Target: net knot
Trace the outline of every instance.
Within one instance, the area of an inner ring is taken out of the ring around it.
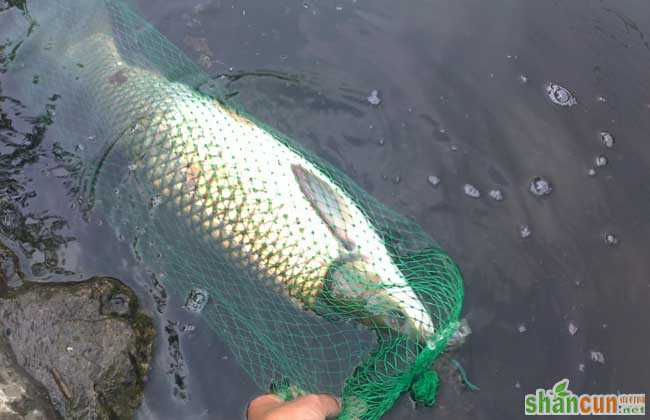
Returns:
[[[411,394],[416,403],[427,406],[431,406],[435,404],[440,381],[437,373],[432,370],[427,370],[420,375],[418,379],[413,382],[411,386]]]

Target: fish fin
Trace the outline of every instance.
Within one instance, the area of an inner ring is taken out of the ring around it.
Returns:
[[[356,245],[349,237],[346,231],[346,227],[350,225],[349,215],[351,214],[349,207],[342,198],[333,188],[310,171],[302,166],[294,163],[291,167],[302,192],[321,218],[340,242],[346,250],[351,251],[355,249]]]

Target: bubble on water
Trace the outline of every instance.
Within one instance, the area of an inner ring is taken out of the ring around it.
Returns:
[[[619,241],[618,237],[614,234],[610,232],[608,232],[603,235],[604,240],[607,245],[614,246],[618,245]]]
[[[569,332],[572,336],[576,334],[578,330],[578,328],[576,324],[572,321],[571,320],[568,324],[568,330]]]
[[[598,102],[602,102],[603,103],[607,102],[607,99],[603,96],[598,96],[597,99]]]
[[[523,333],[527,331],[527,329],[526,325],[522,323],[518,325],[517,329],[519,333]]]
[[[468,196],[476,199],[480,198],[480,191],[474,186],[470,184],[465,184],[463,188],[464,193]]]
[[[601,364],[605,364],[605,358],[602,352],[594,350],[590,350],[590,359],[593,361]]]
[[[587,172],[588,175],[593,177],[594,176],[598,173],[594,170],[596,169],[590,168]]]
[[[603,131],[599,133],[599,134],[601,141],[605,147],[610,148],[614,147],[615,141],[615,140],[611,133]]]
[[[305,2],[304,1],[303,6],[305,9],[309,8],[309,3]]]
[[[531,193],[537,196],[544,196],[549,195],[552,191],[552,186],[549,180],[543,177],[539,176],[532,179],[530,185],[529,189]]]
[[[183,333],[187,333],[187,334],[191,333],[196,330],[196,326],[193,325],[188,323],[184,323],[184,324],[179,325],[179,331]]]
[[[437,187],[440,183],[441,181],[439,177],[433,175],[429,175],[427,179],[430,184],[434,187]]]
[[[523,239],[530,237],[532,233],[528,225],[523,225],[521,226],[520,227],[520,234],[521,238],[525,238]]]
[[[385,140],[383,138],[378,141],[378,142],[380,146],[383,146],[385,144]]]
[[[550,100],[554,103],[561,106],[572,106],[578,103],[573,94],[567,89],[557,84],[548,82],[545,86],[545,90]]]
[[[96,138],[96,136],[92,135],[91,135],[87,137],[87,140],[90,141],[94,141]]]
[[[519,77],[519,81],[523,84],[527,83],[528,81],[528,77],[522,74]]]
[[[193,288],[190,292],[183,307],[185,309],[191,312],[199,313],[204,309],[208,302],[209,294],[207,290],[200,288]]]
[[[154,195],[150,200],[149,206],[151,210],[152,209],[157,208],[162,202],[162,198],[158,195]]]
[[[608,160],[606,156],[602,155],[600,155],[596,157],[594,161],[594,165],[597,167],[604,167],[608,164]]]
[[[378,106],[381,102],[382,101],[380,97],[379,96],[379,91],[377,90],[372,90],[367,98],[368,102],[372,105],[374,106]]]
[[[504,198],[502,191],[498,189],[494,189],[489,191],[489,196],[493,199],[497,201],[502,201]]]

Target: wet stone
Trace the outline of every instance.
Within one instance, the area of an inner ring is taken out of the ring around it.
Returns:
[[[561,106],[565,106],[569,107],[577,104],[577,101],[572,93],[567,89],[557,84],[551,83],[546,83],[545,90],[549,99],[554,103]]]
[[[472,198],[479,199],[481,194],[479,190],[474,186],[470,184],[465,184],[463,188],[464,194]]]
[[[7,339],[9,330],[4,335],[0,334],[0,419],[7,420],[20,420],[24,419],[37,420],[54,420],[60,418],[50,400],[46,389],[17,364],[16,357],[10,347]]]
[[[532,179],[530,183],[529,190],[533,195],[540,196],[544,196],[549,195],[552,191],[552,186],[549,180],[543,177],[539,176]]]
[[[123,419],[132,418],[142,399],[144,384],[151,356],[155,331],[150,319],[139,310],[136,297],[130,289],[115,279],[99,277],[76,283],[27,283],[19,289],[0,294],[0,329],[11,333],[3,335],[15,356],[15,367],[22,369],[45,389],[54,407],[63,418],[77,419],[96,418],[101,419],[116,418]],[[7,355],[0,345],[0,357]]]

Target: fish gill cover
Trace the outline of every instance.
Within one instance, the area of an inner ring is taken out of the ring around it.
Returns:
[[[121,236],[130,241],[136,257],[155,272],[165,273],[164,282],[182,295],[204,291],[210,296],[201,314],[228,345],[237,360],[262,389],[271,389],[286,398],[312,392],[339,394],[344,402],[341,418],[377,419],[387,412],[402,393],[409,390],[418,403],[434,404],[438,378],[430,366],[457,328],[463,299],[462,278],[456,265],[418,225],[378,203],[340,171],[251,116],[223,95],[222,89],[207,74],[126,5],[118,1],[35,1],[17,11],[6,50],[16,54],[6,73],[13,84],[20,87],[25,106],[56,100],[49,127],[54,155],[71,175],[67,180],[71,197],[85,216],[99,211]]]

